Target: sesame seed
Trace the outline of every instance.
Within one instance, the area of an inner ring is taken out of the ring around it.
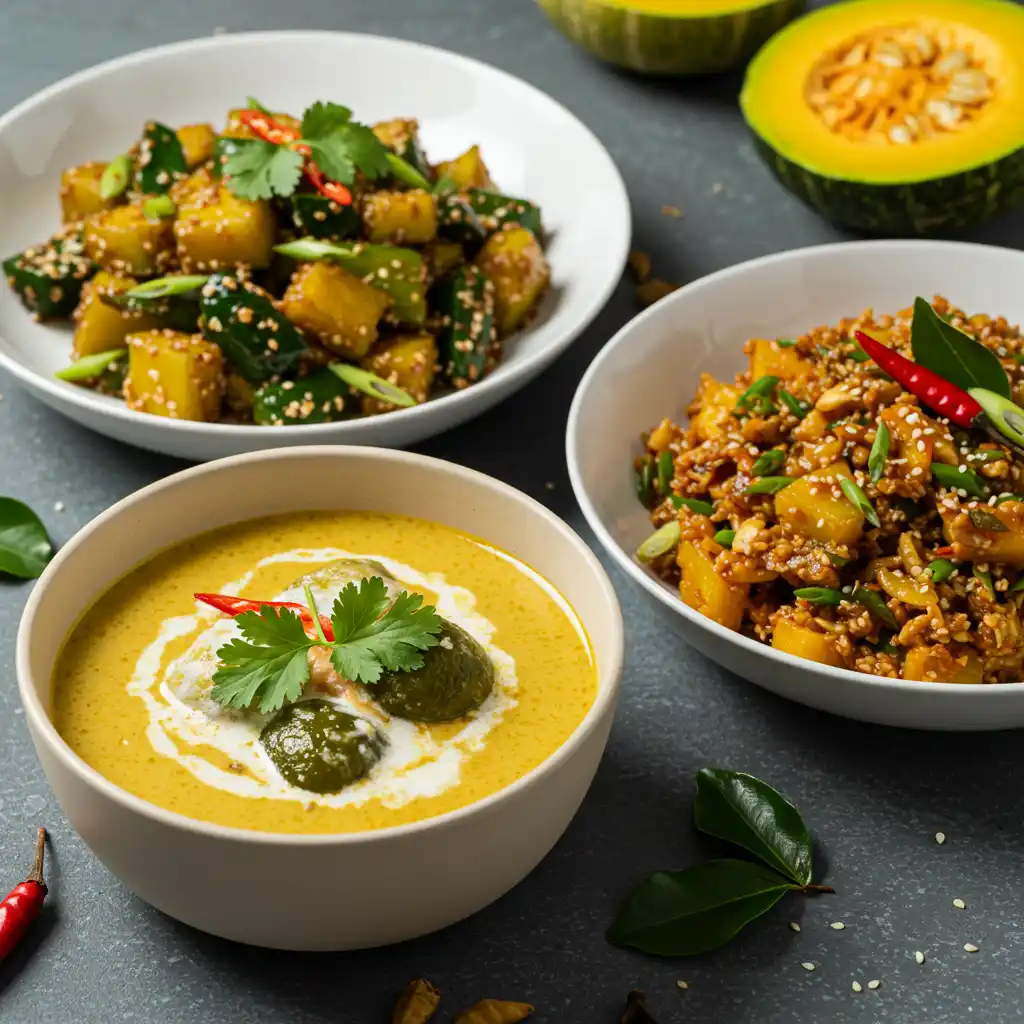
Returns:
[[[54,503],[54,511],[59,513],[64,511],[66,505],[61,501],[59,500]]]
[[[811,962],[804,962],[800,965],[808,972],[812,972],[817,969],[815,964]]]
[[[974,953],[979,951],[979,947],[972,943],[968,942],[969,943],[965,943],[963,947],[966,952],[970,953]]]
[[[937,832],[934,837],[937,844],[942,845],[946,840],[945,834],[941,832]]]
[[[876,990],[881,984],[880,980],[875,979],[870,981],[869,981],[867,987],[871,990]]]
[[[788,925],[790,929],[794,932],[799,933],[801,930],[801,926],[796,922],[791,921]]]
[[[919,964],[923,964],[925,961],[925,957],[924,953],[920,951],[916,951],[914,955],[915,961]]]
[[[953,906],[958,909],[965,909],[966,904],[963,900],[959,898],[955,898],[953,901]]]
[[[857,980],[853,981],[851,986],[853,991],[858,993],[862,991],[862,986]]]
[[[840,921],[830,923],[830,927],[835,930],[842,930],[846,927],[844,923]]]
[[[688,983],[683,980],[677,980],[676,985],[678,989],[683,990],[688,989]]]

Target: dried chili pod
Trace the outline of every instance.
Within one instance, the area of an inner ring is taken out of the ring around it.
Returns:
[[[485,999],[480,1001],[456,1018],[456,1024],[515,1024],[526,1019],[533,1012],[534,1008],[531,1004],[489,999]]]
[[[428,981],[421,979],[409,982],[396,1005],[392,1018],[392,1024],[426,1024],[434,1016],[440,1001],[440,992]]]
[[[644,994],[638,990],[632,990],[627,997],[625,1008],[620,1019],[620,1024],[657,1024],[646,1007]]]

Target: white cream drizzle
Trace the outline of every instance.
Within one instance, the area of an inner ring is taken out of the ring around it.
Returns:
[[[335,794],[316,794],[290,785],[283,779],[265,753],[258,737],[267,718],[254,712],[238,712],[221,707],[209,697],[219,647],[240,635],[235,622],[198,603],[196,613],[164,619],[156,638],[141,654],[126,690],[144,702],[149,718],[147,737],[155,752],[175,760],[203,783],[239,796],[293,801],[336,808],[360,806],[374,799],[393,809],[418,798],[439,795],[459,783],[466,756],[482,749],[490,732],[516,703],[517,679],[514,659],[491,641],[496,627],[476,610],[476,597],[468,589],[450,584],[442,573],[425,574],[385,556],[352,553],[338,548],[299,548],[265,557],[254,570],[217,588],[220,593],[237,594],[253,579],[257,570],[276,563],[314,563],[320,566],[343,559],[378,562],[395,581],[407,587],[427,589],[437,594],[437,613],[465,629],[483,645],[495,667],[495,685],[489,697],[451,738],[438,743],[426,727],[396,718],[373,719],[389,741],[383,757],[366,778]],[[202,745],[213,747],[248,770],[244,773],[224,770],[201,755],[186,750]],[[200,628],[210,622],[184,653],[164,666],[166,649],[172,642]],[[330,586],[312,586],[319,607],[326,611],[345,582],[341,579]],[[330,696],[332,703],[358,717],[365,717],[366,709],[348,695]],[[268,600],[305,600],[301,587],[292,587]]]

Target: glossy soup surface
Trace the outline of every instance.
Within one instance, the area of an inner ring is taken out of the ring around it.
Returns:
[[[533,570],[484,542],[435,523],[385,514],[316,512],[262,519],[217,530],[176,546],[132,571],[102,596],[73,629],[55,666],[52,715],[58,731],[80,757],[110,781],[166,809],[221,825],[285,833],[355,832],[404,824],[458,809],[505,787],[552,755],[583,720],[596,695],[596,670],[584,630],[564,599]],[[213,652],[235,625],[193,601],[195,591],[231,592],[265,600],[288,597],[297,578],[343,557],[379,559],[405,589],[418,591],[485,645],[500,679],[488,701],[467,719],[431,726],[389,721],[393,769],[383,762],[368,777],[334,797],[322,797],[284,784],[264,758],[258,740],[259,716],[208,716],[183,701],[183,677],[207,678],[201,652]]]

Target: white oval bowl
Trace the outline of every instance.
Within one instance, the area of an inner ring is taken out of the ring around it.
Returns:
[[[300,110],[318,98],[344,103],[364,123],[403,115],[420,119],[426,151],[435,159],[448,158],[477,141],[498,185],[543,207],[553,284],[531,325],[508,341],[504,361],[479,384],[406,410],[341,423],[276,427],[189,422],[131,412],[123,402],[53,378],[53,373],[69,363],[70,331],[34,322],[9,287],[0,287],[0,364],[41,401],[88,428],[130,444],[197,462],[277,446],[339,443],[403,447],[448,429],[490,408],[534,378],[568,346],[600,311],[620,278],[630,244],[630,209],[624,184],[609,154],[589,129],[559,103],[517,78],[475,60],[412,42],[360,34],[285,31],[217,36],[159,47],[100,64],[41,91],[0,118],[0,256],[5,257],[51,236],[59,227],[58,187],[61,169],[91,159],[108,159],[126,149],[152,117],[176,125],[205,120],[222,126],[227,112],[253,93],[274,109]]]
[[[596,557],[569,527],[538,503],[509,486],[471,470],[425,456],[357,447],[308,447],[244,455],[177,473],[117,503],[88,524],[58,553],[33,590],[19,627],[16,661],[20,692],[32,738],[46,775],[69,821],[104,865],[138,896],[171,916],[204,931],[241,942],[282,949],[343,950],[388,944],[429,933],[474,913],[518,883],[551,849],[579,807],[603,754],[617,701],[623,653],[622,619],[614,590]],[[51,675],[63,640],[84,609],[130,569],[157,552],[204,531],[265,515],[326,508],[404,513],[442,523],[486,539],[527,563],[549,580],[573,606],[592,640],[598,672],[597,696],[586,717],[556,753],[515,783],[465,808],[418,823],[363,833],[314,836],[272,834],[211,825],[160,808],[109,782],[79,758],[59,736],[49,717]]]
[[[723,627],[684,605],[677,593],[636,561],[633,552],[651,529],[648,516],[635,497],[632,461],[642,450],[639,436],[667,416],[682,422],[703,371],[728,380],[747,365],[741,347],[748,338],[792,336],[872,307],[879,313],[894,313],[912,304],[914,297],[940,294],[970,312],[1004,315],[1013,323],[1024,321],[1024,253],[995,247],[939,241],[864,241],[812,247],[760,258],[712,274],[672,293],[626,325],[594,360],[578,387],[569,415],[566,445],[571,482],[585,516],[608,552],[665,622],[698,650],[732,672],[782,696],[833,713],[874,723],[923,729],[990,730],[1024,726],[1024,683],[978,686],[899,681],[825,666],[780,652]]]

